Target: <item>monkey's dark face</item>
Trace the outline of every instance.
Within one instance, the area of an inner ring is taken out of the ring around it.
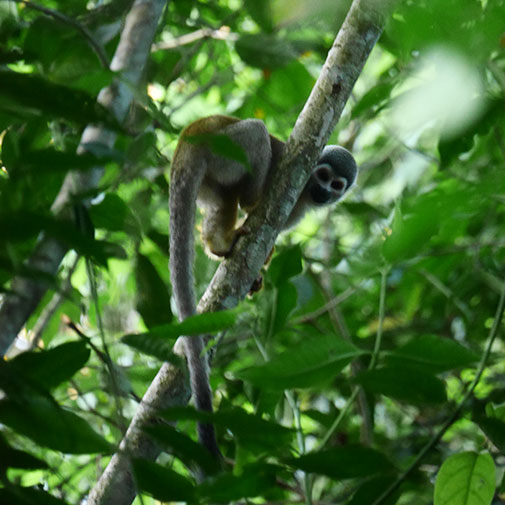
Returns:
[[[357,172],[357,165],[351,153],[341,146],[330,145],[325,147],[319,160],[307,184],[310,196],[315,205],[325,205],[333,203],[341,199],[356,180]]]

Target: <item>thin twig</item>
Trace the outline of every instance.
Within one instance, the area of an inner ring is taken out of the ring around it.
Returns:
[[[349,298],[351,296],[358,291],[359,287],[349,287],[343,292],[336,296],[330,300],[323,306],[316,310],[308,314],[306,314],[294,320],[293,323],[295,325],[309,322],[317,318],[333,309]]]
[[[226,27],[222,27],[216,30],[209,28],[202,28],[190,33],[181,36],[169,41],[160,42],[152,45],[152,51],[175,49],[175,48],[193,43],[205,39],[211,38],[217,40],[223,40],[235,42],[238,38],[238,34],[231,32]]]

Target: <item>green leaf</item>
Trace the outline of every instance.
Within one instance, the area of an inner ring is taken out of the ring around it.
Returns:
[[[85,92],[74,90],[68,87],[52,83],[38,76],[18,73],[7,70],[0,70],[0,111],[7,112],[15,117],[23,118],[38,117],[42,114],[54,118],[63,118],[81,125],[86,125],[90,123],[104,123],[110,128],[117,129],[117,123],[107,110],[97,103],[95,98]]]
[[[269,33],[273,31],[274,27],[273,21],[272,2],[269,0],[245,0],[244,4],[249,14],[254,20],[262,29],[265,32]]]
[[[245,465],[241,470],[240,474],[236,475],[229,472],[218,475],[212,479],[208,479],[201,484],[197,490],[199,497],[211,502],[226,503],[243,499],[261,496],[265,493],[269,492],[275,484],[277,467],[264,463]]]
[[[123,259],[127,257],[126,253],[119,244],[94,239],[81,231],[71,222],[59,220],[48,214],[43,214],[32,212],[21,211],[17,213],[8,215],[0,215],[0,234],[5,240],[9,240],[14,242],[23,241],[36,237],[41,231],[45,231],[47,235],[56,238],[68,247],[74,249],[79,253],[90,258],[100,264],[106,265],[108,257],[118,257]]]
[[[74,342],[68,342],[48,350],[40,352],[38,351],[27,352],[19,355],[11,361],[5,363],[11,373],[20,375],[31,380],[44,388],[49,390],[68,380],[85,365],[89,358],[90,352],[85,342],[79,341]]]
[[[23,487],[10,485],[9,488],[0,489],[0,503],[8,505],[67,505],[67,502],[54,497],[47,493],[39,489],[36,489],[32,487]]]
[[[296,247],[289,248],[274,256],[268,269],[268,277],[274,285],[278,287],[285,284],[285,282],[302,272],[302,254],[300,246],[294,246]]]
[[[101,202],[90,207],[89,213],[95,227],[111,231],[123,231],[132,233],[138,233],[138,227],[134,217],[131,211],[127,205],[117,194],[107,193]]]
[[[212,455],[201,444],[194,441],[186,435],[178,431],[173,427],[166,424],[161,425],[146,426],[142,429],[158,442],[162,447],[185,463],[189,467],[196,465],[205,471],[206,476],[216,472],[216,462]]]
[[[134,459],[132,463],[136,484],[139,490],[147,493],[151,495],[156,499],[164,502],[168,501],[172,502],[177,501],[195,501],[195,489],[191,481],[170,469],[153,462],[141,459]]]
[[[480,454],[472,452],[463,452],[465,453],[454,454],[444,461],[439,471],[435,484],[434,505],[491,505],[495,489],[495,466],[492,458],[488,453]]]
[[[6,441],[0,432],[0,454],[2,455],[0,461],[0,472],[5,472],[7,468],[30,469],[43,469],[48,468],[48,464],[44,461],[38,458],[37,458],[26,452],[12,448]]]
[[[258,34],[241,34],[238,40],[235,44],[235,49],[244,62],[251,66],[263,69],[277,69],[283,67],[296,58],[297,52],[289,41],[274,35],[260,33]]]
[[[393,263],[410,258],[421,252],[423,248],[429,240],[438,230],[440,225],[438,209],[435,206],[428,204],[418,208],[415,213],[408,214],[400,219],[398,219],[398,208],[395,214],[395,219],[391,235],[388,236],[383,244],[382,252],[385,258],[388,262]]]
[[[256,450],[260,449],[275,452],[286,449],[292,441],[294,433],[291,429],[282,426],[272,421],[268,421],[257,415],[248,413],[241,409],[236,408],[216,412],[213,418],[215,424],[223,427],[232,432],[242,446],[250,447]]]
[[[167,338],[161,335],[155,333],[147,332],[148,333],[136,334],[130,334],[123,337],[121,341],[125,344],[136,349],[142,353],[159,359],[162,361],[167,361],[179,367],[182,363],[181,358],[173,353],[173,340]]]
[[[454,341],[447,338],[442,338],[435,335],[424,335],[414,338],[403,346],[398,348],[386,356],[386,363],[393,366],[398,365],[404,365],[408,366],[413,365],[424,369],[429,372],[436,373],[461,367],[469,366],[479,360],[479,355],[471,351]]]
[[[303,388],[316,386],[330,381],[353,359],[363,353],[347,341],[332,335],[326,335],[319,338],[312,338],[304,340],[283,353],[273,357],[263,365],[243,369],[235,375],[240,378],[261,387],[277,389]]]
[[[293,431],[278,424],[264,419],[257,415],[248,413],[238,407],[231,409],[220,410],[213,413],[202,411],[198,411],[191,407],[173,407],[163,411],[162,416],[169,421],[176,421],[185,419],[209,423],[219,426],[231,432],[239,441],[241,445],[264,450],[274,451],[283,450],[291,443],[293,436]]]
[[[152,335],[156,337],[160,337],[173,340],[182,335],[187,336],[195,336],[205,334],[213,334],[229,328],[233,326],[239,313],[238,309],[231,309],[233,310],[204,313],[189,317],[180,323],[172,323],[154,327],[148,332],[141,334],[146,337]],[[130,338],[130,334],[122,338]]]
[[[62,409],[50,398],[34,394],[30,396],[23,396],[20,401],[4,400],[0,401],[0,421],[19,433],[28,437],[38,444],[61,452],[73,454],[111,453],[112,448],[104,439],[93,430],[85,420],[70,412]]]
[[[407,403],[416,405],[435,404],[446,402],[445,383],[431,374],[413,367],[390,366],[368,371],[359,374],[356,380],[368,391],[375,394],[381,394]]]
[[[380,475],[369,479],[362,483],[349,502],[346,502],[346,505],[363,505],[372,503],[388,489],[390,485],[394,483],[396,479],[395,475],[387,476]],[[391,496],[383,501],[381,505],[394,505],[397,501],[400,495],[400,490],[396,490]]]
[[[361,477],[369,477],[375,475],[381,475],[393,473],[395,469],[391,462],[380,452],[370,448],[356,445],[336,448],[311,453],[301,456],[298,458],[288,459],[287,463],[295,468],[311,473],[321,474],[336,479],[347,479]]]
[[[354,119],[362,115],[369,117],[373,114],[374,116],[386,104],[390,96],[392,90],[395,86],[397,82],[386,82],[384,83],[379,83],[362,96],[358,103],[353,106],[352,115],[350,116]]]
[[[496,447],[505,455],[505,422],[497,418],[491,417],[478,416],[474,420],[479,427]]]
[[[289,316],[289,315],[296,306],[298,295],[295,286],[289,282],[285,282],[277,288],[274,309],[273,335],[283,328]]]
[[[169,323],[173,320],[173,316],[170,305],[170,294],[168,288],[152,263],[147,257],[137,252],[136,258],[135,271],[135,276],[137,284],[136,297],[136,307],[148,328],[153,328],[160,325]]]

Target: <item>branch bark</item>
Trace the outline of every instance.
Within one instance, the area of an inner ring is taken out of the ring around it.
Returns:
[[[118,72],[118,76],[109,87],[102,89],[97,101],[111,111],[120,123],[124,121],[132,103],[134,94],[141,79],[163,8],[168,0],[136,0],[126,18],[118,46],[110,66],[111,70]],[[30,316],[39,304],[49,285],[34,279],[19,277],[13,280],[10,293],[5,296],[0,311],[0,354],[4,355]],[[103,167],[98,167],[84,174],[69,173],[52,208],[53,212],[60,216],[67,212],[72,193],[90,190],[96,188],[103,172]],[[28,261],[30,269],[55,276],[61,262],[67,251],[66,247],[56,240],[48,237],[42,237]],[[85,152],[87,144],[100,144],[112,149],[116,138],[116,134],[101,127],[90,125],[84,130],[77,152]]]
[[[198,312],[216,311],[234,307],[246,294],[259,273],[304,185],[310,174],[310,170],[330,135],[341,113],[354,85],[370,53],[381,34],[387,12],[393,0],[355,0],[328,55],[320,76],[298,120],[288,141],[284,156],[263,204],[252,213],[245,224],[251,232],[240,239],[234,248],[232,256],[221,263],[198,306]],[[129,505],[134,497],[133,480],[129,463],[131,457],[156,458],[160,451],[142,431],[142,425],[154,421],[157,411],[170,406],[186,404],[189,399],[189,392],[186,375],[171,364],[165,363],[149,387],[120,445],[120,450],[114,455],[97,485],[88,498],[89,505]],[[128,487],[128,494],[122,491]]]

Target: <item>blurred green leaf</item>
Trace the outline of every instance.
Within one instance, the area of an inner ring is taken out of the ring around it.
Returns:
[[[244,466],[238,475],[230,473],[223,473],[212,479],[204,481],[197,489],[198,496],[206,501],[223,503],[261,496],[269,491],[275,484],[277,467],[264,463],[258,463]]]
[[[248,12],[254,20],[261,27],[263,31],[268,32],[268,33],[273,31],[274,27],[273,23],[272,6],[271,2],[268,0],[245,0],[244,4]]]
[[[368,391],[375,394],[382,394],[400,401],[416,405],[426,405],[442,403],[446,401],[445,383],[433,375],[413,367],[403,366],[389,366],[383,368],[366,371],[358,375],[357,382],[360,384]]]
[[[164,336],[156,333],[146,332],[148,333],[136,334],[130,334],[125,336],[121,339],[123,343],[147,355],[155,357],[162,361],[167,361],[172,363],[177,366],[183,365],[182,364],[181,358],[173,353],[173,347],[174,343],[172,337],[167,338]]]
[[[247,368],[237,372],[236,376],[257,386],[272,389],[282,389],[314,387],[330,381],[348,364],[355,358],[363,353],[347,341],[332,335],[325,335],[318,338],[311,338],[300,342],[283,353],[276,356],[272,356],[268,362],[262,365]]]
[[[49,390],[70,379],[85,365],[89,358],[90,352],[85,342],[79,341],[77,342],[68,342],[47,350],[41,352],[37,351],[27,352],[21,354],[12,360],[4,364],[12,374],[20,374],[38,384],[42,387]]]
[[[232,310],[204,313],[189,317],[182,322],[162,325],[153,327],[150,332],[144,333],[146,337],[150,334],[157,337],[162,337],[166,339],[174,339],[182,335],[187,336],[196,336],[204,334],[213,334],[229,328],[235,324],[237,317],[240,312],[240,309],[232,309]]]
[[[30,487],[21,487],[12,485],[8,488],[0,489],[0,503],[11,505],[67,505],[67,502],[52,496],[44,491]]]
[[[281,330],[288,319],[289,315],[296,306],[297,300],[297,289],[289,282],[285,282],[277,287],[274,309],[274,320],[272,332],[274,334]]]
[[[382,475],[394,473],[395,469],[387,457],[377,450],[361,446],[352,446],[342,447],[309,453],[296,458],[286,460],[290,465],[305,472],[325,475],[335,479],[349,479],[359,477],[369,477],[375,475]]]
[[[47,397],[39,395],[34,395],[30,397],[24,396],[20,401],[6,400],[0,401],[0,421],[14,430],[30,438],[39,445],[70,454],[110,453],[112,448],[105,439],[96,433],[85,420],[73,413],[63,409]]]
[[[286,282],[286,281],[302,272],[302,254],[300,246],[294,246],[296,247],[289,248],[274,256],[268,269],[268,275],[274,285],[278,287]]]
[[[141,459],[134,459],[132,462],[135,481],[139,490],[146,492],[151,495],[156,499],[162,501],[184,501],[195,502],[195,489],[192,483],[181,475],[170,469],[154,462]]]
[[[216,462],[212,455],[199,443],[194,441],[186,435],[178,431],[170,425],[165,424],[163,425],[145,426],[142,430],[157,441],[166,450],[177,457],[189,467],[197,465],[208,475],[214,473],[216,469]]]
[[[297,55],[295,50],[288,40],[273,35],[261,34],[241,34],[239,39],[235,45],[236,51],[246,64],[263,69],[276,69],[285,66],[291,61],[295,59]]]
[[[170,294],[168,288],[149,259],[138,252],[136,256],[135,274],[137,286],[136,305],[137,310],[141,315],[147,327],[151,329],[163,324],[170,323],[173,319],[170,303]]]
[[[134,217],[131,211],[127,205],[117,194],[107,193],[104,198],[100,203],[91,206],[89,210],[90,216],[96,228],[102,228],[111,231],[124,231],[132,233],[130,234],[138,233],[138,227]]]
[[[477,416],[474,420],[479,427],[485,434],[489,439],[499,450],[503,454],[505,454],[505,422],[497,418],[491,417]]]
[[[413,339],[409,342],[393,351],[386,356],[386,363],[393,366],[408,366],[413,365],[429,372],[436,373],[456,368],[468,366],[480,360],[480,356],[452,340],[431,335],[423,335]]]
[[[395,219],[392,231],[383,244],[382,252],[385,258],[388,262],[393,264],[402,260],[407,259],[420,253],[426,245],[430,238],[438,231],[440,224],[438,219],[439,213],[435,202],[428,202],[422,207],[417,208],[415,213],[404,216]]]
[[[237,438],[241,445],[256,449],[282,451],[291,441],[293,437],[293,431],[276,423],[265,420],[261,416],[245,412],[244,410],[236,407],[232,409],[228,408],[211,413],[203,411],[198,411],[191,407],[182,407],[178,408],[174,407],[163,411],[162,416],[169,421],[184,420],[184,419],[210,423],[230,431]]]
[[[117,129],[117,124],[108,112],[96,102],[95,98],[81,91],[73,90],[68,87],[51,83],[39,76],[18,73],[7,70],[0,70],[0,111],[8,113],[14,117],[22,119],[34,118],[42,114],[52,118],[64,118],[77,124],[84,125],[91,123],[104,123],[110,128]]]
[[[352,112],[352,118],[357,118],[361,116],[369,117],[376,114],[378,112],[387,104],[392,90],[396,83],[394,81],[390,82],[380,83],[363,95],[358,103],[354,105]]]
[[[354,494],[352,498],[346,505],[361,505],[371,503],[391,486],[395,481],[397,477],[393,475],[389,476],[380,475],[366,480],[358,489]],[[401,493],[398,489],[397,491],[383,501],[384,505],[394,505],[397,501]]]
[[[7,216],[0,214],[0,233],[5,240],[15,241],[23,241],[36,236],[42,231],[66,244],[69,248],[73,248],[79,253],[105,266],[109,257],[115,257],[126,258],[126,253],[119,244],[100,240],[96,240],[88,235],[83,233],[72,223],[68,221],[63,221],[55,218],[50,215],[36,214],[32,212],[21,212]]]
[[[2,456],[0,460],[0,471],[5,472],[7,468],[30,469],[44,469],[48,468],[48,464],[44,461],[38,458],[37,458],[26,452],[12,448],[6,441],[0,432],[0,452]]]

